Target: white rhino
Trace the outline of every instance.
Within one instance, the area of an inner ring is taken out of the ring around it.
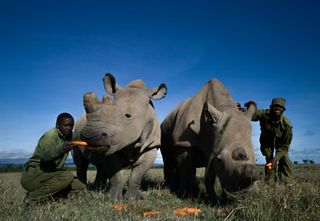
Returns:
[[[142,80],[135,80],[128,84],[125,88],[121,88],[116,82],[115,78],[110,74],[106,74],[103,80],[105,89],[108,95],[100,102],[95,94],[91,92],[85,94],[83,98],[86,115],[82,116],[76,123],[75,130],[80,132],[82,140],[86,141],[89,147],[83,151],[74,151],[73,157],[78,168],[78,174],[79,178],[86,182],[86,172],[89,162],[93,163],[97,168],[97,173],[96,182],[105,182],[108,178],[110,182],[110,193],[117,199],[122,198],[123,189],[125,182],[122,173],[124,168],[130,167],[132,171],[128,183],[128,187],[125,196],[126,199],[134,199],[141,198],[141,194],[139,188],[142,177],[153,164],[160,144],[160,124],[157,119],[155,111],[151,99],[162,99],[166,94],[167,89],[164,83],[154,89],[148,89]]]
[[[194,96],[178,105],[165,119],[161,125],[161,151],[164,163],[164,173],[165,181],[178,196],[191,196],[195,194],[196,187],[195,183],[196,167],[206,167],[205,184],[207,196],[213,199],[217,199],[214,186],[216,176],[218,177],[224,192],[228,196],[234,198],[236,192],[258,192],[256,181],[259,175],[256,168],[255,162],[256,162],[251,139],[251,117],[256,109],[254,105],[249,106],[247,110],[241,111],[237,108],[230,95],[221,82],[216,79],[212,79]]]

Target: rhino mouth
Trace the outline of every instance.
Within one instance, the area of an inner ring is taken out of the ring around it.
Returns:
[[[254,165],[243,165],[240,167],[238,166],[236,170],[233,172],[231,177],[229,176],[221,176],[220,179],[223,191],[223,192],[228,199],[236,199],[242,197],[246,197],[246,196],[254,194],[258,192],[258,188],[256,182],[260,179],[259,174]]]
[[[228,190],[227,188],[223,188],[223,193],[227,199],[232,200],[234,200],[246,197],[252,195],[258,194],[259,191],[257,185],[255,181],[254,183],[253,183],[245,188],[237,190]]]
[[[108,153],[111,147],[109,145],[105,145],[101,146],[102,145],[96,146],[90,145],[90,143],[88,143],[88,145],[85,149],[89,150],[93,152],[100,153],[104,153],[104,154]]]

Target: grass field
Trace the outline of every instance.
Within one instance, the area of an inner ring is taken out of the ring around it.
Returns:
[[[72,194],[66,199],[62,199],[27,208],[24,207],[23,200],[25,193],[20,184],[20,172],[0,173],[0,220],[93,220],[109,220],[113,221],[124,220],[262,220],[283,220],[287,221],[298,220],[320,220],[320,165],[295,165],[293,185],[288,186],[280,185],[274,185],[270,186],[266,185],[262,182],[257,183],[261,191],[257,196],[239,200],[233,203],[226,205],[218,205],[212,206],[196,200],[181,200],[160,185],[163,180],[162,169],[151,169],[145,177],[142,186],[144,199],[130,203],[125,201],[117,202],[126,206],[125,208],[119,209],[114,208],[115,204],[108,196],[106,192],[92,191],[86,191],[80,194]],[[202,210],[196,215],[189,214],[185,216],[180,216],[174,212],[178,208],[191,207]],[[95,171],[89,171],[89,180],[93,181],[95,175]],[[154,211],[158,214],[143,215],[148,211]],[[204,172],[200,169],[197,174],[200,176]]]

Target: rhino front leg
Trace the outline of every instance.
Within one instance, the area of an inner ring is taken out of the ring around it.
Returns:
[[[177,164],[178,178],[179,180],[177,193],[178,197],[184,197],[195,196],[196,192],[196,184],[195,180],[196,172],[196,168],[194,164],[194,155],[193,151],[189,150],[187,150],[184,148],[177,148]]]
[[[104,159],[103,166],[103,171],[106,173],[110,183],[110,194],[116,201],[121,199],[123,196],[123,190],[125,182],[125,180],[122,173],[123,165],[123,160],[120,155],[116,153]]]
[[[213,162],[209,162],[206,168],[204,180],[206,189],[206,196],[207,200],[208,200],[213,203],[214,202],[217,200],[217,196],[215,190],[215,185],[216,175],[214,171],[213,164]]]
[[[122,170],[120,170],[110,178],[110,185],[111,183],[110,192],[111,196],[115,199],[115,201],[122,199],[123,194],[123,190],[125,182],[123,177]]]
[[[125,198],[129,200],[142,199],[143,197],[139,190],[142,177],[146,174],[147,171],[151,168],[156,157],[157,152],[157,148],[154,148],[142,154],[136,162],[134,163],[133,168],[131,174],[129,178],[128,189],[125,195]]]

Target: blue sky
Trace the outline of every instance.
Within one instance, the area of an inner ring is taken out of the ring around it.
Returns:
[[[104,93],[102,83],[103,73],[110,72],[114,74],[119,84],[123,86],[135,79],[143,79],[149,87],[157,86],[164,81],[168,87],[167,98],[154,102],[160,122],[177,105],[183,100],[194,95],[210,78],[217,78],[222,81],[233,97],[234,101],[244,102],[255,99],[259,108],[268,108],[272,98],[280,96],[287,98],[287,110],[285,114],[292,120],[294,136],[290,151],[291,160],[313,159],[320,164],[319,124],[320,96],[319,82],[320,78],[320,2],[315,0],[287,1],[282,0],[224,1],[151,1],[86,1],[80,0],[36,1],[0,0],[0,7],[0,90],[1,96],[0,157],[21,157],[30,156],[40,136],[55,125],[56,116],[62,112],[70,112],[76,119],[83,113],[82,98],[83,94],[89,91],[95,91],[101,98]],[[259,123],[253,123],[253,141],[259,163],[264,162],[259,150]]]

